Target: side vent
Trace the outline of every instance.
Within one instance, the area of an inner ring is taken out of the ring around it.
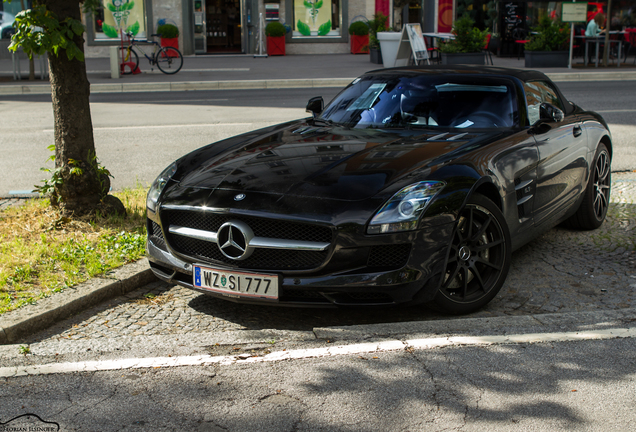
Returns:
[[[527,218],[531,211],[532,200],[534,196],[534,190],[536,186],[532,179],[523,181],[518,177],[515,181],[515,187],[519,220],[521,221],[526,218]]]

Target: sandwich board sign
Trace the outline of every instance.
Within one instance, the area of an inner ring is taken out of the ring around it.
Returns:
[[[395,64],[397,66],[408,66],[411,55],[416,65],[421,61],[425,61],[430,65],[428,51],[422,33],[421,27],[419,23],[414,24],[405,24],[403,28]]]

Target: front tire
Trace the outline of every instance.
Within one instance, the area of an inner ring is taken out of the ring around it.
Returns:
[[[165,47],[158,51],[156,58],[156,64],[160,71],[166,74],[174,74],[178,72],[181,68],[183,64],[183,58],[181,53],[177,49],[170,47]]]
[[[449,250],[445,273],[440,287],[433,301],[441,309],[450,314],[464,314],[478,310],[492,300],[500,290],[507,276],[511,259],[511,242],[508,228],[502,213],[494,203],[482,195],[474,194],[459,215]]]
[[[586,187],[585,194],[580,206],[576,213],[566,221],[564,225],[569,228],[585,230],[591,230],[599,228],[602,224],[606,216],[608,209],[610,197],[611,181],[611,161],[608,149],[603,143],[599,143],[592,168],[592,171]]]

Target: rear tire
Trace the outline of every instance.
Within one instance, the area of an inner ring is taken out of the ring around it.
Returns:
[[[137,69],[139,63],[139,59],[137,53],[128,47],[122,47],[119,49],[120,55],[119,59],[122,63],[120,64],[122,65],[120,70],[122,75],[131,74]]]
[[[576,213],[564,222],[565,226],[572,229],[591,230],[599,228],[602,224],[606,216],[608,209],[610,197],[611,181],[611,167],[609,151],[604,143],[599,143],[591,170],[591,174],[580,206]]]
[[[445,273],[440,287],[433,301],[443,311],[453,314],[464,314],[478,310],[492,300],[500,290],[507,276],[511,259],[511,242],[508,228],[502,213],[494,203],[482,195],[474,194],[459,215],[449,250]]]
[[[155,59],[157,66],[162,73],[169,74],[174,74],[178,72],[181,68],[183,64],[183,58],[180,52],[176,49],[172,47],[165,47],[158,51]]]

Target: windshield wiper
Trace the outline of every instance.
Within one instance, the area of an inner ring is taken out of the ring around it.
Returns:
[[[334,126],[338,124],[334,122],[335,121],[325,119],[315,118],[311,120],[313,123],[313,125],[318,126],[322,125],[323,126]]]

